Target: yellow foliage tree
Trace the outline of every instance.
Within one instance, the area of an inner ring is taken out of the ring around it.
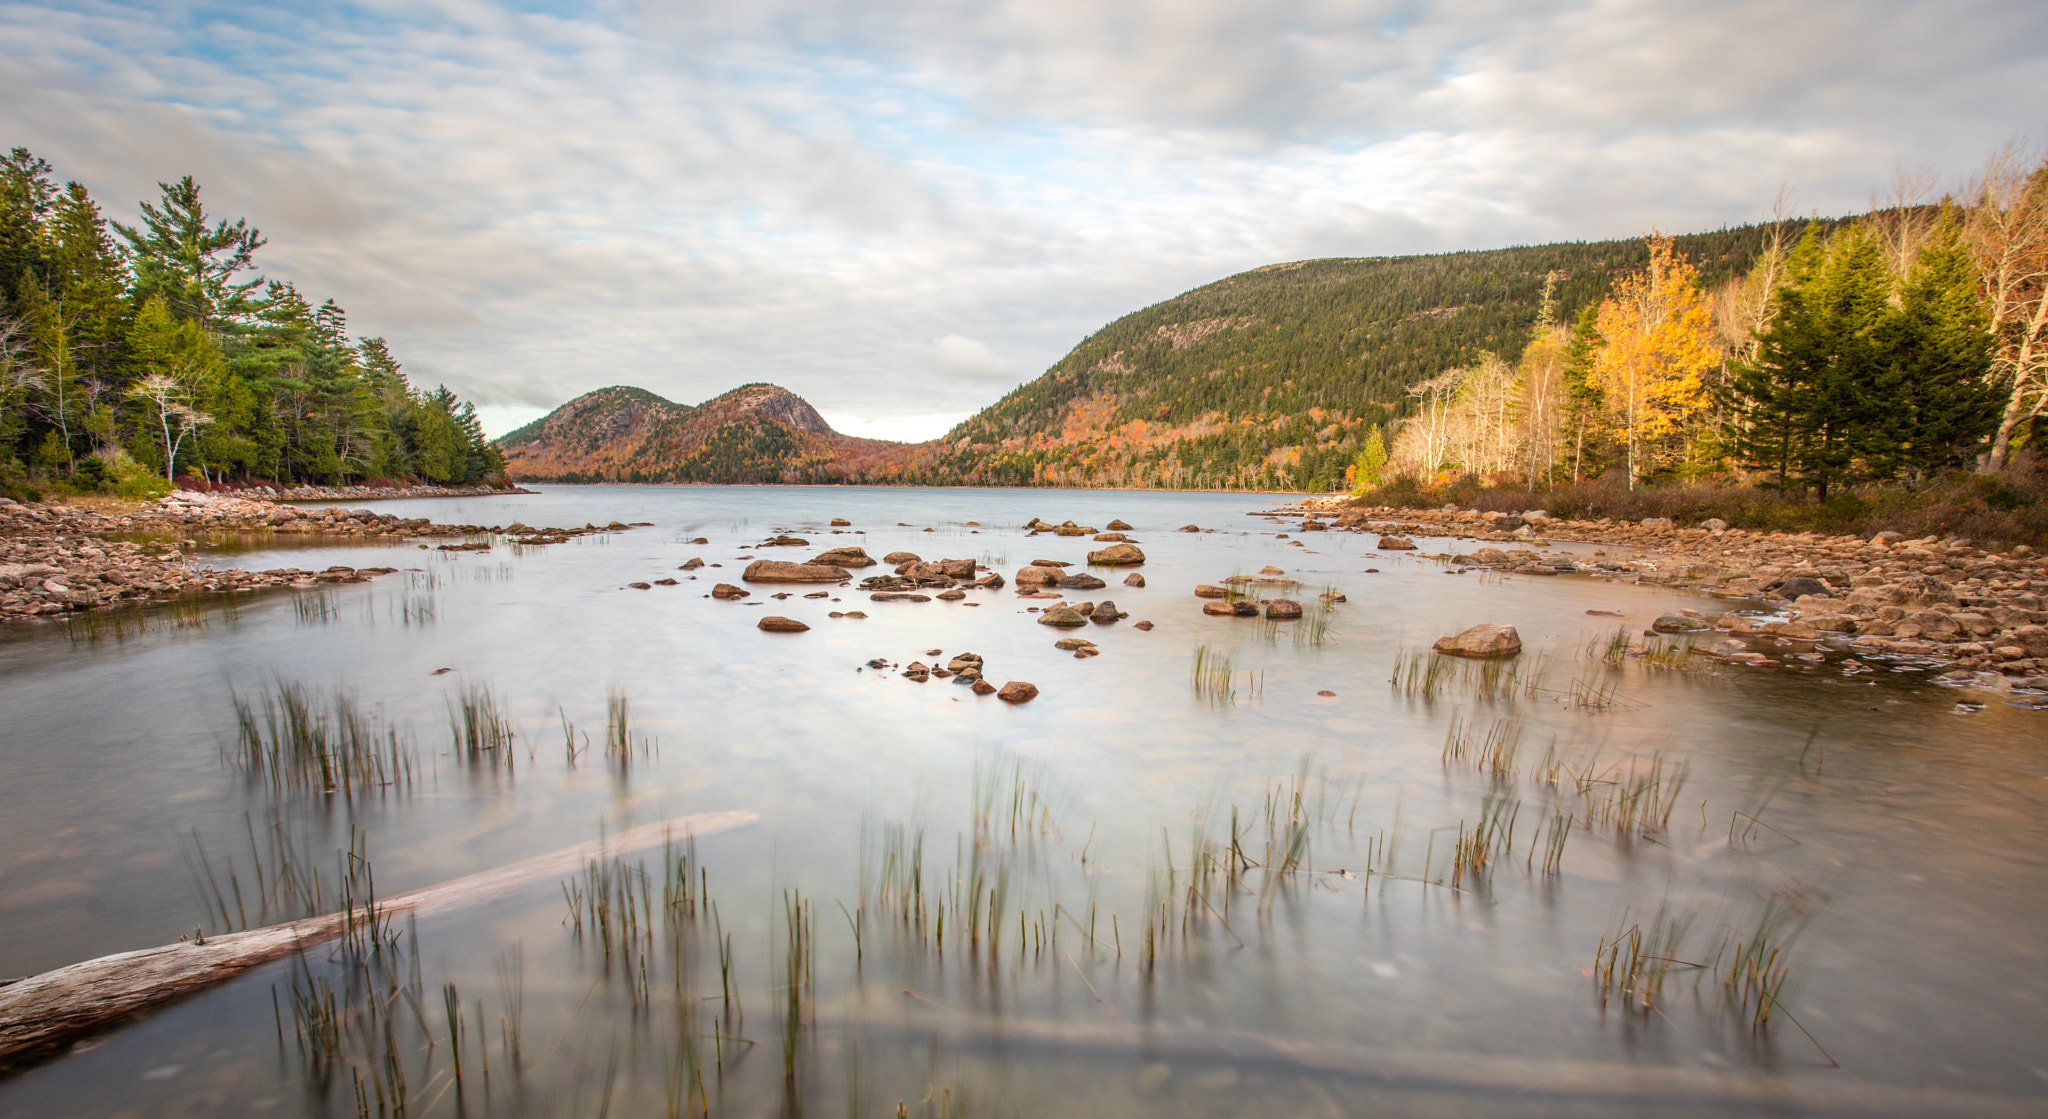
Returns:
[[[1597,327],[1602,343],[1593,361],[1593,377],[1602,390],[1616,438],[1626,442],[1630,488],[1643,472],[1646,443],[1677,431],[1688,418],[1705,406],[1708,398],[1704,376],[1720,362],[1708,304],[1698,286],[1696,270],[1673,250],[1671,236],[1654,231],[1647,239],[1651,260],[1646,271],[1622,278],[1597,313]]]

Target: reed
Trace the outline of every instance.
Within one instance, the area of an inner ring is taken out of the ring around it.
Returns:
[[[338,689],[323,697],[301,682],[275,678],[271,689],[253,701],[231,692],[237,726],[236,743],[226,756],[228,763],[242,770],[252,782],[263,782],[278,794],[311,792],[348,797],[376,789],[408,789],[415,783],[419,767],[417,750],[409,737],[364,711],[351,693]]]
[[[1190,675],[1191,687],[1196,697],[1216,706],[1235,704],[1236,689],[1233,683],[1235,672],[1232,654],[1204,645],[1194,649]]]
[[[489,684],[467,684],[448,699],[449,720],[456,753],[468,764],[494,767],[502,763],[509,772],[516,761],[510,746],[516,735]]]

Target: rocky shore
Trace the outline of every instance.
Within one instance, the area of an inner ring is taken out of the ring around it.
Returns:
[[[519,545],[545,545],[584,535],[628,529],[628,524],[541,529],[528,526],[437,525],[428,520],[339,507],[309,509],[237,494],[180,491],[147,506],[106,510],[60,503],[17,504],[0,499],[0,620],[34,619],[99,608],[144,604],[204,593],[362,581],[397,569],[330,566],[318,571],[287,567],[259,572],[194,566],[189,553],[205,539],[310,537],[342,544],[458,536],[478,539],[442,547],[476,551],[490,550],[500,535]]]
[[[1449,570],[1482,568],[1542,577],[1580,572],[1597,577],[1695,590],[1706,596],[1755,602],[1767,609],[1690,610],[1661,618],[1651,628],[1661,634],[1723,630],[1733,639],[1710,650],[1731,661],[1772,668],[1778,662],[1755,649],[1757,645],[1815,647],[1823,644],[1950,665],[1955,680],[1982,675],[2024,679],[2048,676],[2048,559],[2025,545],[1994,553],[1958,537],[1906,539],[1887,531],[1867,539],[1811,533],[1773,533],[1731,529],[1717,520],[1682,527],[1659,517],[1636,523],[1609,520],[1565,522],[1536,509],[1520,515],[1485,512],[1352,507],[1344,499],[1321,499],[1263,515],[1301,517],[1299,532],[1352,531],[1393,538],[1389,546],[1399,551],[1407,535],[1447,537],[1486,545],[1443,555]],[[1548,551],[1551,540],[1600,544],[1629,554],[1576,558]]]

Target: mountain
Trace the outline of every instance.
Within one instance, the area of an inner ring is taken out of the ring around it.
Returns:
[[[835,432],[808,402],[776,385],[746,384],[694,407],[679,404],[633,386],[614,386],[586,393],[497,441],[507,458],[508,475],[519,480],[583,482],[698,482],[739,484],[782,482],[901,481],[902,463],[919,456],[916,446],[846,436]]]
[[[1372,427],[1401,415],[1408,388],[1490,351],[1513,360],[1536,322],[1548,276],[1563,318],[1603,298],[1615,279],[1648,263],[1645,243],[1634,240],[1562,243],[1424,256],[1320,259],[1269,265],[1223,279],[1116,319],[1084,340],[1051,368],[929,444],[900,444],[838,436],[802,400],[774,386],[748,386],[689,410],[633,388],[602,389],[503,439],[514,477],[606,480],[767,481],[1328,490],[1338,485]],[[1742,226],[1675,238],[1709,289],[1745,273],[1772,234],[1768,226]],[[1823,219],[1824,232],[1847,219]]]

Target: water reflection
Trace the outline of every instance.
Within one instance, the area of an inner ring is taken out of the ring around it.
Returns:
[[[651,521],[654,527],[536,547],[457,553],[402,547],[208,549],[207,563],[406,568],[374,582],[250,596],[238,604],[9,634],[1,650],[0,972],[13,975],[178,938],[244,887],[234,920],[290,904],[282,865],[320,867],[323,899],[350,844],[365,845],[381,891],[413,890],[693,811],[753,810],[758,826],[603,862],[401,930],[362,952],[314,952],[192,1000],[0,1086],[0,1115],[268,1107],[349,1114],[403,1092],[408,1113],[732,1111],[1194,1113],[1358,1108],[1639,1113],[1685,1099],[1710,1112],[1819,1109],[1991,1112],[2037,1102],[2042,902],[2023,888],[2044,862],[2042,715],[1999,705],[1958,715],[1954,693],[1839,653],[1759,673],[1672,651],[1627,656],[1650,617],[1710,600],[1588,578],[1464,578],[1347,533],[1283,542],[1244,496],[1072,492],[564,487],[532,497],[393,503],[401,516],[536,526]],[[996,563],[1083,559],[1089,541],[1019,532],[1032,517],[1136,524],[1147,587],[1105,589],[1132,618],[1085,631],[1103,655],[1076,660],[1007,588],[954,603],[871,603],[848,590],[772,602],[809,633],[760,633],[762,606],[707,598],[771,534]],[[1319,628],[1205,616],[1189,588],[1265,567],[1345,595]],[[322,719],[336,760],[400,745],[384,771],[273,782],[270,744]],[[1021,707],[866,666],[980,653],[991,681],[1030,680],[1043,694]],[[1517,624],[1529,649],[1505,670],[1416,658],[1434,637],[1485,620]]]

